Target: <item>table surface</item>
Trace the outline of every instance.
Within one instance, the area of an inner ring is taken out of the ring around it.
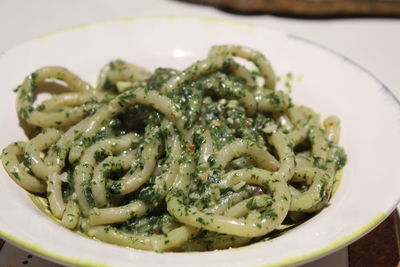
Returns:
[[[243,16],[226,13],[212,7],[196,5],[183,2],[168,0],[148,0],[144,1],[124,0],[87,0],[83,1],[75,0],[38,0],[34,1],[12,0],[0,0],[0,53],[17,45],[41,35],[76,25],[125,17],[142,16],[176,15],[191,16],[204,16],[238,20],[292,33],[314,41],[331,48],[360,64],[377,77],[400,98],[400,19],[388,18],[363,18],[341,19],[314,19],[310,20],[278,17],[266,15]],[[18,249],[9,244],[5,244],[0,252],[0,266],[42,266],[59,266],[36,257]],[[334,266],[349,266],[347,248],[313,262],[303,266],[305,267]]]

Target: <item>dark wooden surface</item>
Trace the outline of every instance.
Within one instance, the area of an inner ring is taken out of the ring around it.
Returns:
[[[381,16],[400,17],[400,0],[179,0],[182,1],[210,5],[231,12],[243,14],[262,14],[264,13],[290,16],[309,17],[361,16]]]
[[[399,234],[400,230],[399,217],[397,211],[395,211],[382,223],[368,234],[356,242],[349,246],[348,250],[350,267],[366,267],[370,266],[373,267],[398,266],[400,259],[400,247]]]

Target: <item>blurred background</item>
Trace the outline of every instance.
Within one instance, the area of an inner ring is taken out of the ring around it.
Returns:
[[[291,33],[319,43],[340,53],[356,62],[383,82],[399,99],[400,95],[400,0],[178,0],[112,0],[36,0],[32,1],[16,0],[0,0],[0,53],[38,36],[76,25],[119,18],[141,16],[197,16],[228,19],[240,21]],[[358,242],[333,254],[303,266],[304,267],[341,266],[399,266],[399,240],[398,215],[395,211],[383,224]],[[0,242],[0,267],[33,266],[59,266],[23,251],[7,243]]]

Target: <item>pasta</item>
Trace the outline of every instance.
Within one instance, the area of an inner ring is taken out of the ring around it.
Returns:
[[[254,49],[233,45],[212,46],[207,58],[196,62],[182,71],[161,67],[151,73],[138,66],[119,60],[112,61],[101,70],[97,84],[93,87],[65,68],[53,66],[41,68],[28,75],[17,89],[17,111],[19,118],[30,128],[28,141],[13,142],[2,151],[2,164],[14,182],[28,191],[47,200],[53,218],[64,226],[98,240],[138,249],[160,251],[200,251],[236,247],[268,239],[302,222],[326,206],[332,194],[338,172],[346,164],[346,154],[339,145],[340,121],[336,116],[327,117],[321,124],[319,115],[310,108],[294,104],[288,94],[275,88],[277,81],[272,67],[264,55]],[[65,88],[38,105],[35,100],[45,83],[50,88],[56,86]],[[254,70],[238,63],[237,58],[247,60]]]

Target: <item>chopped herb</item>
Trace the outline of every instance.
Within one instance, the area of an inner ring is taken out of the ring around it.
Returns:
[[[267,209],[267,210],[261,213],[261,219],[264,219],[269,218],[273,220],[275,220],[276,219],[278,215],[275,213],[273,209]]]
[[[32,163],[31,157],[28,153],[24,153],[23,162],[24,166],[28,168],[30,168]]]
[[[258,208],[255,198],[252,198],[247,202],[246,207],[251,210],[254,210]]]
[[[115,182],[111,183],[108,187],[108,191],[109,189],[110,193],[114,194],[118,194],[121,190],[122,186],[121,183],[117,182]]]
[[[203,219],[205,218],[199,217],[198,218],[197,216],[196,221],[203,225],[206,225],[210,223],[208,222],[207,222]]]
[[[37,112],[38,111],[43,111],[45,109],[45,105],[43,104],[39,105],[36,107]]]
[[[11,173],[17,180],[21,180],[21,179],[18,172],[11,172]]]

